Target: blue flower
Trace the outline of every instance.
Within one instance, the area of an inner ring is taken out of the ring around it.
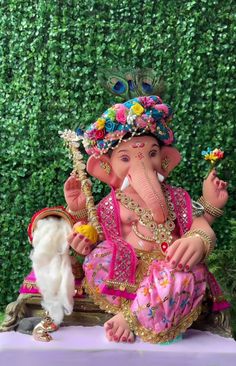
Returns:
[[[128,126],[130,125],[125,124],[127,125],[119,124],[117,126],[117,130],[120,131],[129,131],[132,129]]]
[[[201,153],[201,155],[206,156],[204,155],[209,155],[212,151],[212,149],[208,147],[206,151],[203,150]]]
[[[176,302],[174,299],[174,298],[171,297],[169,301],[169,306],[172,307],[173,307]]]
[[[163,114],[163,112],[161,112],[153,108],[152,109],[152,117],[156,120],[160,120],[162,118]]]
[[[95,282],[95,284],[100,285],[104,283],[104,280],[102,279],[96,279]]]
[[[169,322],[170,324],[170,321],[166,316],[165,314],[162,319],[162,322],[167,325]]]
[[[113,120],[107,119],[105,124],[105,128],[106,132],[114,132],[117,128],[117,124],[112,121]]]
[[[105,146],[105,141],[103,140],[97,140],[97,142],[98,148],[103,149]]]
[[[138,98],[134,98],[136,99],[133,99],[124,103],[125,107],[127,107],[129,110],[131,107],[134,103],[134,101]]]
[[[78,128],[77,127],[76,131],[75,131],[78,136],[83,136],[84,135],[84,131],[82,129]]]
[[[152,116],[151,110],[149,109],[147,109],[145,113],[145,115],[149,116],[148,117]]]
[[[150,96],[148,97],[157,102],[158,100],[159,99],[155,96]]]
[[[180,306],[182,309],[187,305],[189,305],[189,301],[187,298],[183,300],[182,301],[180,305]]]
[[[148,315],[147,313],[148,317],[153,318],[154,314],[153,315],[153,311],[151,307],[149,307],[148,310]]]
[[[157,134],[159,139],[162,140],[168,139],[169,135],[169,131],[168,130],[163,124],[158,122],[157,124],[160,129],[161,135],[158,131]]]

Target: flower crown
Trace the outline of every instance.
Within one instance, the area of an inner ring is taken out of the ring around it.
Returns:
[[[156,96],[142,96],[130,100],[124,103],[115,104],[104,112],[100,118],[88,127],[83,136],[83,144],[87,153],[91,156],[93,154],[99,156],[106,153],[110,149],[114,149],[120,144],[127,133],[131,133],[131,138],[146,133],[151,133],[166,145],[170,145],[174,140],[174,136],[172,130],[167,126],[167,122],[171,120],[173,115],[171,107],[163,103],[160,97]],[[81,134],[81,130],[78,130],[77,134]]]

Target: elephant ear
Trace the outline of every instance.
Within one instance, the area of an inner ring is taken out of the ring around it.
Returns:
[[[176,148],[168,146],[162,146],[161,151],[161,161],[162,161],[161,165],[161,169],[160,173],[165,177],[169,177],[168,176],[175,167],[179,164],[181,160],[181,156],[179,152]]]
[[[87,167],[86,168],[88,173],[92,176],[107,184],[115,189],[121,186],[122,182],[122,180],[116,176],[110,164],[110,158],[104,155],[96,159],[93,155],[88,159],[87,163]]]

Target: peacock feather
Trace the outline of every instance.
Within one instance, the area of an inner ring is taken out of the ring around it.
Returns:
[[[118,70],[108,70],[101,69],[98,73],[98,78],[102,86],[107,90],[113,94],[119,97],[123,100],[129,99],[130,95],[129,94],[129,86],[128,82],[121,73],[120,74]]]
[[[118,96],[120,100],[126,100],[141,96],[155,95],[162,96],[164,92],[164,82],[163,77],[158,75],[153,69],[147,69],[121,70],[116,69],[110,70],[101,69],[98,73],[98,77],[100,82],[103,87],[114,95]]]
[[[137,96],[142,95],[146,96],[151,95],[155,95],[162,96],[164,92],[164,81],[162,76],[158,75],[157,74],[153,69],[137,69],[139,70],[135,70],[134,77],[134,83],[136,90]]]

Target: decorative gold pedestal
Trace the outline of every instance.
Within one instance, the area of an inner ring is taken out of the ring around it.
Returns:
[[[6,331],[15,330],[21,320],[28,317],[39,317],[44,318],[45,313],[41,306],[41,296],[33,294],[20,294],[16,301],[9,304],[6,309],[5,314],[5,318],[0,327],[0,331]],[[106,321],[112,317],[112,315],[108,314],[101,310],[87,297],[85,298],[75,299],[74,310],[70,316],[65,316],[62,326],[80,325],[85,326],[103,325]],[[232,337],[231,323],[229,311],[225,311],[210,314],[206,313],[201,314],[197,321],[194,322],[191,328],[207,331],[217,334],[224,337]]]
[[[20,294],[16,301],[11,303],[6,307],[5,314],[5,318],[3,322],[0,327],[0,331],[8,331],[15,330],[19,323],[23,318],[34,317],[39,317],[44,318],[45,312],[41,306],[41,296],[33,294]],[[110,314],[106,314],[101,310],[88,298],[81,298],[75,300],[73,313],[69,316],[64,316],[63,326],[80,325],[85,326],[102,325],[113,316]]]

